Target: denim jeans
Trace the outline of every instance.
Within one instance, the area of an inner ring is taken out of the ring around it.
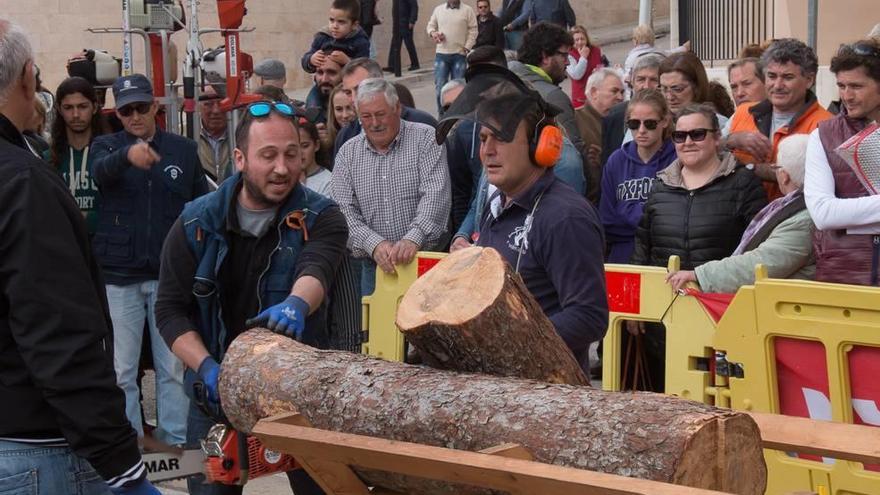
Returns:
[[[215,422],[205,415],[196,405],[192,404],[189,409],[187,425],[187,448],[200,448],[200,440],[204,439]],[[205,483],[204,475],[195,475],[187,478],[187,486],[190,495],[240,495],[242,491],[242,486],[233,486],[211,483]],[[311,477],[302,469],[286,472],[291,488],[296,495],[324,495],[323,491]]]
[[[361,297],[370,295],[375,291],[376,279],[376,272],[377,266],[373,259],[363,258],[359,260],[361,268],[360,277]]]
[[[109,487],[87,461],[74,454],[69,448],[37,446],[16,442],[0,441],[0,492],[4,495],[47,495],[70,494],[93,495],[110,495]]]
[[[144,320],[148,322],[154,367],[156,374],[156,400],[158,412],[158,427],[155,433],[156,438],[171,445],[182,445],[186,439],[186,420],[189,401],[183,390],[183,363],[174,355],[158,332],[154,312],[158,282],[154,280],[124,286],[106,285],[107,294],[113,326],[114,348],[114,363],[118,384],[125,394],[126,402],[126,415],[139,436],[143,436],[139,391],[137,385],[137,374],[144,329]]]
[[[521,47],[525,30],[518,30],[516,31],[508,31],[504,33],[505,39],[506,49],[511,50],[517,51]]]
[[[466,57],[462,54],[446,54],[436,53],[434,63],[435,85],[438,113],[442,113],[442,106],[440,100],[440,91],[445,83],[452,79],[463,79],[466,71]]]

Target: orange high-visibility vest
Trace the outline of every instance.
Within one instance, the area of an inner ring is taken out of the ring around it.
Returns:
[[[808,134],[818,127],[819,123],[834,116],[821,106],[811,93],[811,102],[794,117],[794,124],[789,124],[778,129],[770,139],[772,144],[771,156],[769,163],[775,163],[779,144],[786,136],[793,134]],[[770,102],[766,101],[745,103],[738,107],[731,119],[730,134],[737,132],[762,132],[758,127],[756,121],[756,105],[761,105],[762,111],[768,107]],[[768,194],[768,200],[772,201],[782,195],[775,181],[764,181],[764,187]],[[732,150],[739,161],[746,164],[759,162],[754,156],[742,150]],[[771,106],[769,112],[773,111]]]

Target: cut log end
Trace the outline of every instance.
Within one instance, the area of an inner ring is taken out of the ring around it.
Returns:
[[[759,454],[761,450],[760,431],[754,420],[745,414],[731,412],[726,415],[719,415],[702,426],[694,435],[689,438],[683,455],[679,460],[672,482],[678,484],[697,487],[709,487],[731,493],[750,494],[759,494],[765,491],[767,478],[766,465]],[[743,452],[755,453],[749,458],[743,458]]]
[[[478,316],[493,303],[504,285],[504,261],[496,250],[477,247],[469,247],[452,253],[416,281],[409,289],[401,302],[397,315],[397,325],[404,331],[430,323],[446,325],[457,325],[469,321]]]
[[[425,364],[434,368],[536,379],[556,383],[588,385],[589,381],[578,363],[522,280],[499,253],[491,248],[472,247],[454,252],[439,263],[410,287],[398,306],[396,322],[400,330],[418,351]]]

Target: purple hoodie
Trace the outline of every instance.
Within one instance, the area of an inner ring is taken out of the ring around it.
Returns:
[[[599,215],[604,227],[608,246],[607,263],[629,263],[634,249],[634,238],[653,180],[658,172],[664,169],[676,159],[675,147],[668,139],[648,162],[644,163],[638,154],[635,142],[628,142],[610,156],[604,168],[601,183],[601,194],[599,206]]]

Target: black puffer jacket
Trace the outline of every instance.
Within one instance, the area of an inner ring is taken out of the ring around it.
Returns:
[[[633,264],[660,266],[666,266],[670,256],[677,255],[681,258],[681,269],[690,270],[708,261],[721,259],[730,255],[739,243],[742,235],[754,215],[767,204],[766,195],[759,178],[746,168],[738,165],[732,154],[724,153],[718,174],[705,185],[695,190],[689,190],[682,186],[680,161],[676,160],[668,167],[659,173],[646,204],[636,235],[636,244],[632,260]]]

